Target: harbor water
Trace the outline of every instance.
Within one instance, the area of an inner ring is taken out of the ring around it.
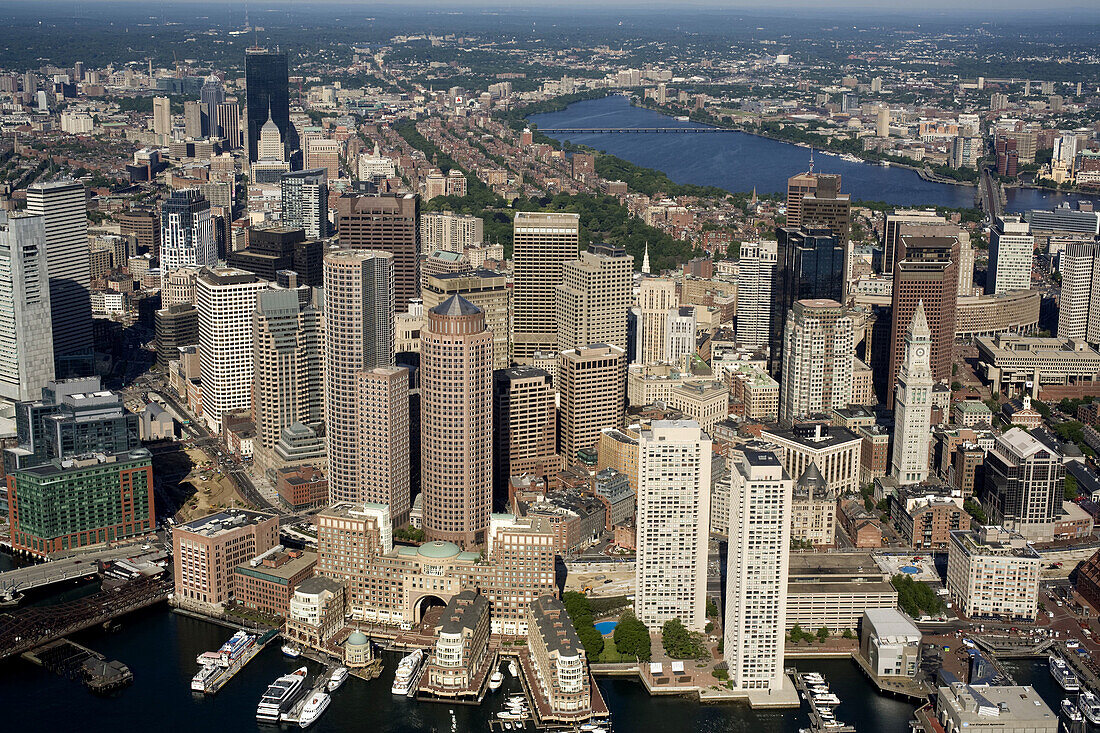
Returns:
[[[9,713],[18,709],[18,719],[43,730],[77,727],[84,733],[157,730],[172,733],[267,730],[255,721],[255,709],[262,691],[277,677],[305,664],[313,676],[323,671],[320,665],[304,660],[282,657],[278,643],[271,643],[215,696],[194,696],[189,687],[199,653],[216,649],[232,635],[231,629],[172,613],[162,606],[122,618],[120,630],[109,633],[97,630],[76,636],[78,642],[128,665],[134,676],[134,684],[111,697],[97,697],[75,682],[61,679],[18,658],[0,663],[0,702]],[[398,655],[386,653],[382,677],[368,682],[352,677],[333,695],[330,707],[309,730],[327,732],[427,733],[437,731],[487,731],[489,722],[502,708],[503,695],[519,690],[517,681],[506,674],[505,685],[478,707],[418,701],[392,695],[390,687]],[[743,704],[704,705],[685,697],[650,697],[639,683],[631,679],[600,678],[598,683],[612,713],[613,728],[617,733],[658,730],[667,733],[750,731],[754,733],[794,733],[808,725],[807,710],[753,711]],[[797,662],[799,669],[820,671],[842,701],[836,716],[861,731],[905,731],[914,706],[876,694],[850,659]]]
[[[665,172],[674,182],[716,186],[734,192],[785,193],[787,178],[808,168],[810,149],[738,131],[718,134],[588,134],[566,133],[550,136],[599,149],[638,165]],[[974,207],[976,187],[926,182],[915,171],[901,167],[848,161],[819,151],[815,153],[815,171],[823,173],[839,173],[842,177],[842,191],[851,194],[853,200],[883,201],[900,207],[941,206],[960,208]],[[678,120],[651,110],[632,106],[627,97],[615,96],[575,103],[562,111],[531,116],[530,120],[541,128],[570,127],[619,128],[654,127],[706,127],[697,123]],[[1063,202],[1074,204],[1080,199],[1100,200],[1100,196],[1085,196],[1032,189],[1006,189],[1008,212],[1054,207]]]

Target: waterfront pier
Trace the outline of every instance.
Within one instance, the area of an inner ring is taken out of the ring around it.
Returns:
[[[21,655],[24,659],[53,673],[64,678],[79,680],[94,692],[105,694],[118,690],[132,682],[133,676],[127,665],[117,661],[107,659],[101,654],[68,639],[59,639]]]

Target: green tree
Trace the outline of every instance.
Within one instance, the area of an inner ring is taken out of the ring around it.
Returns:
[[[597,659],[604,647],[604,641],[602,636],[594,626],[590,625],[577,629],[578,637],[585,649],[587,657],[592,660]]]
[[[852,628],[846,628],[841,638],[848,639],[854,639],[855,637]]]
[[[1064,488],[1064,498],[1068,501],[1075,501],[1078,497],[1078,484],[1076,478],[1070,474],[1066,474]]]
[[[939,614],[943,608],[943,603],[933,590],[926,584],[916,581],[908,575],[898,574],[893,577],[891,581],[898,593],[898,605],[911,616],[916,617],[922,615],[922,611],[929,615]]]
[[[828,637],[829,637],[830,633],[827,627],[823,626],[816,631],[816,636],[819,642],[824,643]]]
[[[708,597],[706,600],[705,609],[705,615],[709,618],[713,618],[718,616],[718,609],[712,598]]]
[[[636,657],[641,661],[648,661],[651,657],[651,641],[649,631],[635,615],[632,611],[628,610],[621,615],[614,631],[613,638],[617,651],[623,655]]]
[[[674,659],[697,659],[705,657],[706,651],[700,634],[688,631],[679,619],[671,619],[665,623],[662,629],[662,644],[666,653]]]
[[[972,498],[968,498],[964,503],[964,509],[974,520],[977,524],[986,524],[988,520],[986,513],[979,503]]]

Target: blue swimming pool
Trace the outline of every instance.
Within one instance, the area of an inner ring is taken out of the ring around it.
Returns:
[[[920,574],[922,572],[920,568],[915,566],[904,566],[899,569],[903,573],[912,575],[916,574]]]
[[[594,627],[599,631],[601,635],[606,635],[612,633],[617,625],[617,621],[602,621],[594,624]]]

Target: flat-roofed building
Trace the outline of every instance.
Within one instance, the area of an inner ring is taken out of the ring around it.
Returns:
[[[986,618],[1010,621],[1032,621],[1036,618],[1041,564],[1041,558],[1022,536],[999,526],[985,526],[976,530],[952,532],[948,553],[947,590],[956,610],[969,618]]]
[[[859,490],[860,463],[862,451],[861,439],[847,429],[820,423],[798,425],[789,429],[770,428],[762,431],[761,439],[778,445],[784,452],[780,457],[788,474],[801,477],[811,462],[816,464],[828,487],[838,495]]]
[[[230,509],[175,526],[172,535],[173,547],[174,603],[183,607],[216,612],[233,598],[235,573],[233,569],[276,546],[278,537],[278,517],[253,511]]]
[[[919,667],[922,633],[908,616],[898,609],[869,609],[864,613],[860,630],[860,653],[875,675],[881,677],[914,677]]]
[[[785,629],[789,631],[796,624],[806,631],[812,632],[822,627],[829,629],[831,633],[840,634],[849,629],[855,632],[866,609],[891,609],[896,607],[898,596],[887,574],[880,569],[869,554],[862,552],[798,553],[791,555],[787,587]]]
[[[557,321],[555,315],[555,288],[562,282],[564,263],[577,259],[579,242],[579,215],[574,213],[517,212],[513,223],[514,295],[512,338],[514,357],[523,364],[537,352],[553,350],[557,344]]]
[[[317,558],[316,553],[293,550],[287,551],[278,545],[267,552],[234,568],[234,594],[236,602],[248,609],[283,618],[288,616],[291,599],[298,584],[307,578],[312,577]]]
[[[625,412],[625,391],[626,357],[624,350],[613,345],[596,344],[580,349],[563,350],[559,355],[556,382],[559,390],[560,422],[558,452],[567,465],[576,459],[578,451],[594,449],[602,429],[621,427]]]
[[[427,311],[441,304],[453,295],[459,295],[480,308],[484,314],[486,329],[493,333],[493,370],[508,369],[510,362],[509,326],[512,300],[507,277],[502,273],[484,269],[478,269],[471,272],[461,272],[425,275],[423,291],[423,309]]]
[[[690,382],[675,386],[669,392],[668,407],[683,413],[687,418],[697,421],[705,432],[711,432],[719,422],[728,418],[729,388],[724,384],[717,382]]]
[[[1059,729],[1059,716],[1048,707],[1040,695],[1030,686],[967,685],[948,674],[943,677],[936,695],[936,718],[945,733],[1056,733]]]
[[[1025,390],[1033,394],[1047,385],[1070,385],[1096,382],[1100,377],[1100,352],[1088,345],[1085,341],[1052,337],[1033,337],[1003,333],[994,336],[977,338],[978,358],[982,365],[985,377],[991,384],[992,389],[1003,394],[1015,394]]]

